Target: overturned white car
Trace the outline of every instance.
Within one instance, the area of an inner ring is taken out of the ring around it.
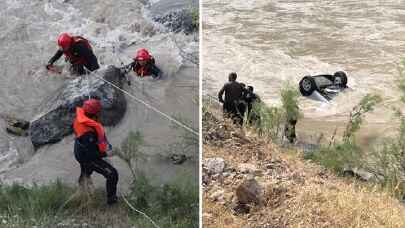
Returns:
[[[303,77],[299,83],[299,90],[303,96],[309,96],[315,91],[316,91],[323,95],[327,98],[330,99],[329,95],[338,93],[347,87],[347,77],[346,73],[342,71],[337,71],[333,75],[327,74],[318,75],[312,76],[307,76]]]

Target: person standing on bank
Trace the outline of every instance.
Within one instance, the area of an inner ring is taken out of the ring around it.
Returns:
[[[83,106],[76,108],[76,116],[73,123],[73,127],[75,136],[74,153],[76,160],[80,163],[81,173],[79,179],[79,184],[83,185],[86,180],[90,179],[91,175],[94,171],[102,175],[106,178],[107,204],[111,205],[117,202],[117,198],[116,193],[117,193],[118,173],[114,167],[103,159],[103,157],[112,156],[112,146],[108,142],[106,137],[104,128],[99,121],[99,114],[102,108],[100,100],[96,99],[91,99],[84,101]]]
[[[224,84],[224,85],[221,89],[218,94],[218,98],[219,102],[223,103],[223,109],[224,115],[225,117],[229,117],[233,119],[235,124],[239,124],[242,125],[243,123],[243,118],[240,114],[238,110],[238,106],[243,95],[243,88],[240,83],[236,81],[237,77],[237,73],[233,72],[229,74],[228,82]],[[225,99],[223,99],[224,93],[225,95]]]

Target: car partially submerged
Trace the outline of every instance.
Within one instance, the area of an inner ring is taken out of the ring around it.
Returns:
[[[316,90],[318,92],[328,99],[331,99],[331,95],[333,95],[341,91],[347,87],[347,77],[346,73],[342,71],[338,71],[333,74],[334,75],[326,74],[311,76],[304,76],[299,83],[299,90],[303,96],[309,96],[313,94]]]

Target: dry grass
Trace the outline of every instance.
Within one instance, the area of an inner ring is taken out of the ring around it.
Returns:
[[[368,189],[342,183],[337,183],[333,184],[327,183],[323,185],[319,184],[310,184],[294,189],[296,194],[290,199],[285,202],[281,207],[277,209],[276,213],[284,217],[282,226],[297,227],[405,227],[405,222],[403,219],[405,215],[405,211],[403,206],[398,201],[383,193],[371,192]]]
[[[243,217],[233,215],[230,210],[222,206],[210,201],[207,197],[204,197],[203,204],[203,212],[202,216],[203,220],[203,227],[206,228],[210,228],[225,227],[232,228],[245,227],[247,224],[246,219]]]

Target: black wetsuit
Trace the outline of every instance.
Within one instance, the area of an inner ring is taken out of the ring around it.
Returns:
[[[237,123],[242,124],[243,120],[238,109],[239,104],[243,94],[243,89],[239,82],[234,81],[230,81],[225,84],[219,92],[218,94],[218,98],[221,103],[223,103],[223,106],[224,114],[230,115],[230,117],[234,119],[236,124]],[[223,95],[225,92],[225,100],[223,99]]]
[[[92,71],[99,69],[99,65],[97,59],[92,50],[88,48],[84,42],[78,42],[76,43],[75,43],[71,46],[69,51],[71,52],[73,56],[78,58],[82,58],[86,61],[82,64],[77,64],[71,63],[72,65],[72,69],[73,73],[80,75],[86,74],[86,70],[84,68],[85,66],[87,70]],[[52,64],[58,60],[64,53],[60,48],[55,54],[49,61],[48,64]]]
[[[95,132],[88,132],[78,138],[76,138],[74,146],[74,152],[76,160],[80,163],[81,173],[79,179],[80,184],[85,176],[89,177],[94,171],[102,175],[106,178],[106,183],[107,197],[109,202],[116,200],[116,196],[118,179],[118,173],[116,169],[102,158],[99,151],[97,143],[97,136]]]

